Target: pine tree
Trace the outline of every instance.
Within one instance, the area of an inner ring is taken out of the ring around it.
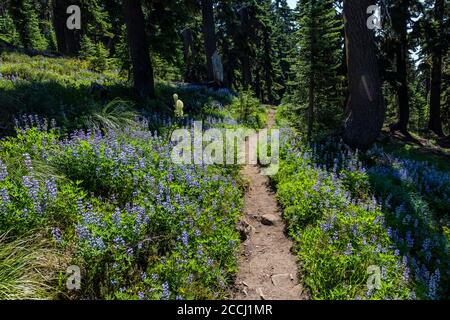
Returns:
[[[34,8],[32,1],[28,0],[11,0],[10,2],[9,11],[12,17],[15,24],[17,30],[19,34],[22,45],[25,49],[46,50],[48,45],[46,40],[41,33],[39,25],[39,21],[37,13]]]
[[[273,23],[273,29],[274,41],[273,46],[274,54],[273,59],[277,64],[279,71],[276,76],[275,80],[279,87],[274,89],[278,98],[277,102],[279,102],[286,92],[291,73],[291,59],[289,59],[289,54],[294,50],[294,34],[295,30],[293,10],[289,6],[286,0],[275,0],[271,7],[271,20]]]
[[[327,0],[299,0],[297,8],[297,20],[299,29],[296,34],[297,44],[295,54],[297,58],[294,68],[296,75],[295,83],[298,98],[307,103],[307,133],[309,140],[312,136],[316,122],[328,129],[334,127],[338,121],[335,116],[340,114],[342,81],[337,72],[340,62],[342,42],[340,36],[341,25],[336,16],[336,11],[333,5],[333,1]]]

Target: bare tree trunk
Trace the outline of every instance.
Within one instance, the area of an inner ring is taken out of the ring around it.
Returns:
[[[307,132],[307,137],[308,141],[311,141],[313,133],[313,129],[315,120],[314,106],[315,102],[315,75],[313,70],[315,69],[316,47],[316,40],[317,42],[316,36],[313,31],[315,28],[315,20],[311,20],[312,24],[310,27],[311,32],[310,35],[311,41],[310,56],[310,60],[311,70],[309,76],[309,86],[308,101]]]
[[[399,38],[396,47],[396,73],[398,82],[397,89],[397,97],[399,108],[399,117],[398,121],[391,129],[400,131],[405,134],[408,134],[408,127],[410,116],[409,93],[407,75],[407,58],[408,54],[407,31],[407,24],[408,14],[409,0],[402,0],[399,5],[399,14],[396,21],[394,21],[394,29]]]
[[[314,122],[314,102],[315,85],[314,76],[312,73],[310,77],[309,92],[308,113],[308,120],[307,137],[308,141],[311,141],[312,137]]]
[[[267,94],[267,101],[265,102],[270,103],[270,104],[274,102],[273,91],[273,82],[272,78],[273,74],[272,60],[271,51],[272,53],[272,48],[269,31],[266,28],[264,31],[264,36],[263,40],[264,46],[264,69],[265,73],[264,75],[265,79],[265,83]]]
[[[202,10],[203,31],[205,47],[206,56],[207,64],[207,76],[208,82],[215,82],[213,63],[212,58],[217,49],[216,41],[213,2],[212,0],[201,0]]]
[[[245,55],[241,56],[241,60],[243,79],[243,85],[245,90],[248,90],[252,84],[253,80],[252,81],[252,76],[250,63],[250,59],[248,55],[244,54]]]
[[[192,57],[196,55],[196,51],[195,50],[193,32],[191,29],[187,28],[182,31],[183,41],[184,51],[183,49],[184,55],[184,60],[185,68],[184,81],[187,82],[197,82],[199,81],[194,75],[192,71]]]
[[[239,10],[241,25],[242,38],[241,40],[245,43],[241,43],[241,47],[242,45],[244,50],[240,51],[240,57],[242,70],[243,82],[243,87],[247,91],[252,84],[252,75],[250,62],[249,51],[250,49],[248,44],[249,30],[249,21],[248,10],[245,6]]]
[[[435,47],[432,54],[432,63],[430,85],[430,112],[428,128],[439,136],[444,136],[441,117],[441,100],[442,66],[442,50],[439,43],[436,49]],[[435,0],[435,19],[439,26],[439,36],[442,39],[444,31],[443,23],[444,11],[444,0]]]
[[[153,71],[151,63],[145,28],[145,22],[140,0],[123,0],[123,11],[127,29],[127,34],[133,68],[133,72],[134,88],[137,95],[144,98],[153,98],[155,95]]]
[[[378,67],[378,63],[375,52],[374,34],[368,29],[366,24],[367,18],[366,10],[371,3],[369,0],[344,0],[344,6],[345,36],[346,43],[349,89],[348,115],[345,124],[344,140],[351,148],[365,150],[371,146],[376,140],[380,133],[384,122],[385,108],[381,90],[381,84]]]
[[[260,69],[258,68],[255,72],[255,85],[254,83],[255,89],[255,94],[257,98],[261,100],[263,99],[262,94],[261,80]]]
[[[53,10],[53,22],[57,43],[58,48],[58,52],[62,54],[71,56],[75,55],[80,51],[81,30],[69,30],[67,27],[67,19],[70,17],[67,13],[67,9],[71,4],[79,5],[78,1],[59,0],[55,0]]]

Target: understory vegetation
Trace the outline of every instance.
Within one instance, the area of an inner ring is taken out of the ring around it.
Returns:
[[[384,151],[381,146],[376,146],[365,153],[353,153],[337,142],[320,143],[309,145],[304,138],[292,129],[285,129],[282,138],[282,159],[279,172],[275,179],[278,199],[283,207],[289,233],[295,240],[300,267],[304,272],[304,281],[311,290],[314,299],[436,299],[449,297],[449,229],[448,212],[450,188],[450,175],[448,171],[441,171],[428,162],[396,157]],[[381,272],[381,287],[376,290],[367,286],[369,268]],[[286,120],[280,117],[278,122],[286,124]]]

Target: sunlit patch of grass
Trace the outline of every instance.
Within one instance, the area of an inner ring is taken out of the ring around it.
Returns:
[[[58,293],[54,286],[50,285],[56,280],[57,273],[61,260],[56,251],[52,248],[50,243],[38,234],[33,235],[14,240],[9,240],[7,233],[0,237],[0,300],[44,299],[53,299],[57,298]]]
[[[100,111],[88,116],[85,121],[86,126],[95,130],[106,129],[117,129],[122,128],[128,126],[136,126],[137,112],[133,111],[131,103],[120,99],[115,99],[103,107]]]

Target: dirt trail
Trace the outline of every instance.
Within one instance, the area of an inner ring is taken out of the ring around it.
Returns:
[[[307,295],[298,281],[296,258],[291,252],[292,241],[287,238],[284,232],[285,226],[282,215],[273,191],[270,186],[268,177],[260,174],[261,168],[256,165],[246,165],[242,171],[243,178],[249,182],[248,189],[245,196],[245,217],[240,223],[239,228],[241,235],[245,240],[242,245],[238,272],[234,289],[232,293],[232,298],[238,300],[300,300],[307,299]],[[268,128],[273,127],[275,110],[271,109],[269,115]]]

